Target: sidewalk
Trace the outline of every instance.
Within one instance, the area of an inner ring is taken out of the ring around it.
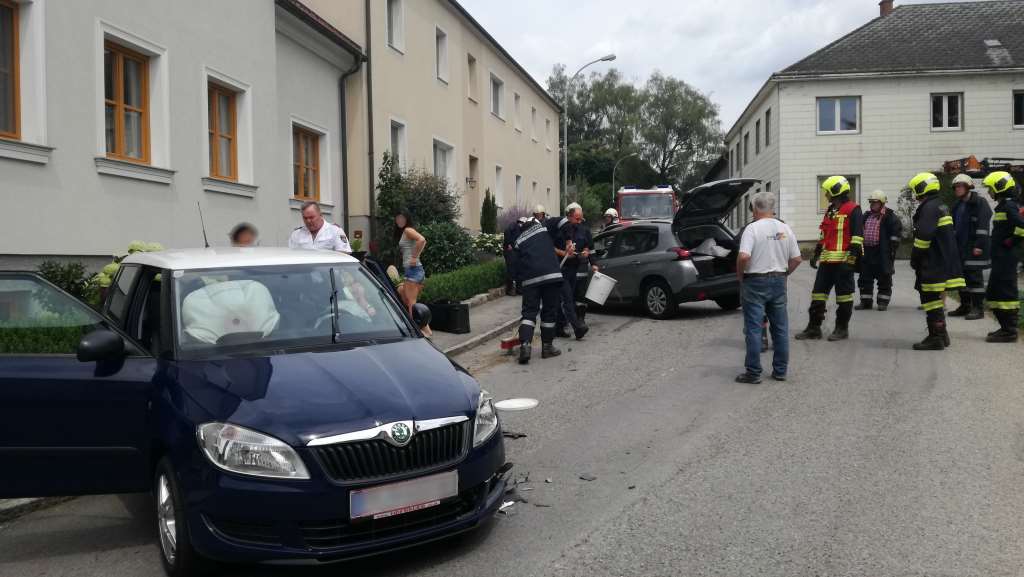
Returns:
[[[521,315],[521,297],[517,296],[511,297],[505,296],[470,309],[470,324],[471,332],[466,334],[452,334],[439,331],[435,331],[432,340],[444,353],[451,355],[458,354],[507,333],[511,334],[512,329],[517,325]]]

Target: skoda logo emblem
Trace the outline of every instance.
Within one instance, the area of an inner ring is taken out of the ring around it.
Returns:
[[[406,445],[410,440],[412,433],[410,427],[404,423],[399,422],[392,425],[390,429],[390,436],[394,443],[400,446]]]

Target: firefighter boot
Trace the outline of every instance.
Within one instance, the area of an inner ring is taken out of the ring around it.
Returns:
[[[924,340],[913,345],[913,350],[943,350],[945,346],[944,334],[946,329],[945,322],[929,317],[927,321],[928,335]]]
[[[970,313],[972,309],[971,305],[972,301],[970,293],[961,290],[960,295],[960,306],[954,310],[949,312],[947,316],[954,317],[965,317]]]
[[[984,318],[984,295],[978,294],[970,294],[971,310],[965,317],[965,320],[978,320]]]
[[[531,358],[532,354],[532,348],[531,344],[527,343],[523,343],[520,347],[518,362],[519,364],[524,365],[528,364]]]
[[[860,304],[856,305],[855,310],[872,310],[873,304],[872,298],[866,298],[862,297]]]
[[[848,328],[849,322],[852,316],[853,306],[853,302],[839,303],[837,310],[836,326],[833,332],[827,339],[832,342],[844,340],[849,338]]]
[[[553,342],[547,342],[542,344],[542,359],[559,356],[562,352],[554,346]]]
[[[809,311],[809,317],[808,324],[804,331],[794,336],[796,340],[819,340],[823,337],[821,328],[825,315],[825,302],[821,301],[812,301]]]
[[[1017,311],[999,310],[995,312],[1000,324],[1000,329],[986,338],[986,342],[993,343],[1010,343],[1017,342],[1018,338],[1018,334],[1017,325],[1018,315]]]

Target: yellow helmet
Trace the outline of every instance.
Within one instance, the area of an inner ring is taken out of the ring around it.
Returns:
[[[910,180],[908,187],[912,190],[915,197],[920,198],[932,192],[937,192],[941,189],[939,180],[934,174],[927,172],[923,172],[918,174]]]
[[[831,176],[822,183],[821,187],[828,197],[833,198],[841,196],[850,192],[851,188],[848,180],[843,176]]]
[[[993,196],[1010,193],[1015,190],[1016,185],[1013,177],[1008,172],[1002,171],[997,171],[988,175],[983,182],[984,186],[988,188],[991,195]]]
[[[880,202],[883,204],[887,203],[887,197],[885,193],[880,190],[876,190],[870,194],[868,198],[869,202],[876,201]]]

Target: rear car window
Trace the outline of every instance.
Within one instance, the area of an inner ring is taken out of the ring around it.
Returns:
[[[82,303],[37,278],[30,275],[19,276],[0,276],[0,354],[74,354],[83,335],[100,328],[102,321],[101,317]]]

